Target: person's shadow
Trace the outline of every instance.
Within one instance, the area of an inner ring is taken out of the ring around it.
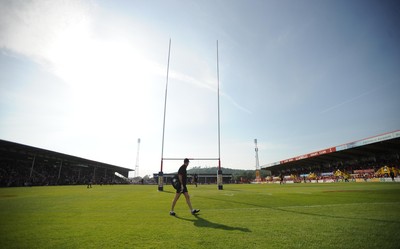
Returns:
[[[212,222],[200,217],[200,215],[192,215],[197,219],[190,219],[177,216],[175,216],[176,218],[187,221],[192,222],[197,227],[205,227],[209,228],[226,230],[231,231],[236,230],[244,232],[251,232],[251,230],[247,228],[238,227],[234,227],[216,223]]]

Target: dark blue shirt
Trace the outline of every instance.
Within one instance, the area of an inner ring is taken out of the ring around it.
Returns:
[[[185,186],[186,186],[187,180],[187,169],[186,171],[187,166],[186,165],[182,165],[179,169],[178,171],[178,175],[182,175],[182,181],[184,182],[180,183]]]

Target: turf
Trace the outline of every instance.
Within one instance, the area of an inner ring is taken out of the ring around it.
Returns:
[[[202,210],[198,216],[191,215],[182,195],[175,209],[177,217],[170,216],[169,211],[174,192],[171,186],[165,186],[163,192],[157,192],[157,186],[128,185],[96,186],[91,189],[81,186],[39,187],[23,188],[0,188],[0,248],[375,248],[400,248],[400,183],[332,183],[325,184],[248,185],[224,185],[224,190],[218,190],[216,185],[189,186],[193,206]]]

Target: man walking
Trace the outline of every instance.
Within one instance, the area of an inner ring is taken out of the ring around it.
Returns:
[[[185,158],[187,159],[184,159],[184,164],[180,167],[178,171],[178,175],[180,186],[177,188],[175,196],[173,200],[171,209],[170,214],[170,215],[175,216],[176,214],[174,210],[176,203],[181,195],[183,193],[186,199],[186,202],[192,214],[196,214],[201,210],[197,209],[193,209],[192,206],[188,192],[186,184],[187,184],[187,167],[189,164],[189,159]]]
[[[197,188],[198,180],[198,175],[196,174],[194,174],[193,179],[195,185]]]

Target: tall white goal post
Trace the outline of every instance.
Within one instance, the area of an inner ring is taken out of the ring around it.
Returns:
[[[163,171],[163,164],[164,160],[184,160],[184,158],[164,158],[164,143],[165,127],[166,111],[168,90],[169,70],[170,57],[171,47],[171,38],[169,41],[168,59],[167,66],[165,95],[164,108],[163,126],[162,139],[161,159],[161,163],[160,170],[158,176],[158,191],[163,191],[164,182]],[[223,181],[221,164],[220,141],[220,103],[219,80],[219,64],[218,43],[218,39],[216,44],[217,48],[217,93],[218,99],[217,103],[218,107],[218,158],[187,158],[190,160],[218,160],[217,183],[219,190],[223,190]]]

